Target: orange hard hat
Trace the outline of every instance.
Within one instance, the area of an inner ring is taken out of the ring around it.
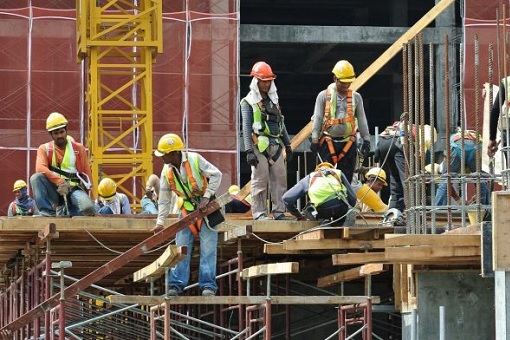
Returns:
[[[260,61],[253,65],[250,75],[264,81],[277,79],[276,78],[276,77],[273,73],[271,67],[266,62]]]

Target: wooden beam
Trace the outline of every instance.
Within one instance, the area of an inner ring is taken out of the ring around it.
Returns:
[[[242,278],[245,279],[258,277],[266,275],[270,275],[291,274],[299,272],[299,262],[285,262],[283,263],[273,263],[254,266],[247,268],[242,271]]]
[[[252,305],[263,304],[271,300],[271,304],[290,305],[316,305],[327,304],[334,305],[357,304],[367,302],[368,297],[364,296],[272,296],[268,297],[264,296],[211,296],[207,297],[199,296],[180,296],[176,297],[154,296],[111,295],[109,298],[112,303],[133,304],[147,305],[152,306],[164,303],[184,305],[236,305],[240,304],[247,305]],[[376,304],[380,303],[380,296],[371,297],[372,303]]]
[[[369,252],[367,253],[356,253],[340,254],[336,254],[332,255],[332,259],[333,265],[351,265],[355,264],[376,263],[387,263],[386,256],[384,252]]]
[[[137,271],[133,275],[133,280],[136,282],[143,280],[150,280],[164,275],[167,268],[172,267],[182,260],[186,256],[187,252],[187,246],[182,246],[178,247],[174,245],[169,245],[161,256],[153,262],[145,267]]]
[[[413,38],[422,31],[440,14],[454,2],[454,0],[441,0],[397,40],[366,69],[361,73],[351,85],[350,87],[353,91],[357,91],[363,85],[387,63],[401,50],[403,45]],[[291,142],[292,149],[296,148],[306,139],[310,136],[313,123],[309,122],[306,126],[295,135]],[[241,189],[237,196],[243,199],[250,194],[251,186],[251,180]]]
[[[347,239],[318,239],[316,240],[311,239],[307,240],[289,240],[283,241],[283,248],[286,250],[305,250],[328,249],[339,250],[337,249],[348,250],[352,250],[356,249],[359,250],[382,249],[385,247],[385,240],[369,240]]]
[[[384,263],[374,263],[372,264],[368,264],[357,267],[326,276],[318,279],[317,287],[322,288],[329,287],[338,283],[345,282],[355,280],[362,278],[368,275],[373,275],[378,274],[387,270]]]
[[[458,246],[480,246],[481,243],[479,235],[471,235],[425,234],[411,234],[407,235],[397,234],[385,234],[385,247],[406,246],[433,245],[436,246],[449,246],[453,245]]]
[[[451,258],[469,256],[481,256],[481,246],[459,246],[461,247],[453,246],[430,246],[426,245],[424,246],[402,247],[386,248],[385,252],[387,261],[394,262],[405,262],[410,263],[414,260],[430,260],[436,258],[443,258],[447,257]]]

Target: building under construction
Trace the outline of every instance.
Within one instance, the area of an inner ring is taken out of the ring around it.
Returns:
[[[501,151],[493,158],[486,157],[489,113],[501,79],[508,75],[507,2],[483,0],[392,1],[188,0],[80,0],[75,3],[59,0],[0,0],[0,6],[1,141],[0,156],[3,160],[0,211],[6,216],[15,179],[29,180],[34,171],[37,146],[50,140],[43,126],[49,112],[63,112],[69,120],[68,133],[89,148],[94,184],[107,176],[117,181],[119,191],[127,194],[135,212],[139,209],[145,181],[151,173],[159,174],[163,165],[153,162],[154,143],[168,131],[182,135],[188,150],[199,152],[223,172],[222,193],[232,184],[241,184],[248,193],[250,182],[240,130],[239,99],[248,91],[249,71],[255,61],[266,60],[278,76],[276,81],[285,119],[297,157],[288,164],[289,187],[312,170],[318,162],[309,151],[310,119],[316,95],[330,83],[332,66],[340,59],[350,60],[358,75],[350,89],[362,92],[374,149],[381,131],[396,120],[409,128],[403,137],[406,157],[405,226],[378,214],[357,212],[349,225],[321,227],[314,221],[252,220],[250,214],[229,214],[219,227],[218,296],[201,297],[197,284],[189,286],[180,297],[166,297],[167,271],[189,251],[174,244],[175,233],[195,219],[222,208],[224,196],[210,203],[206,212],[195,212],[182,219],[171,215],[163,232],[152,234],[156,216],[135,214],[88,217],[0,217],[0,338],[9,339],[510,339],[506,303],[508,247],[504,245],[510,228],[505,214],[509,199],[507,166]],[[482,151],[476,153],[476,170],[446,171],[441,177],[426,171],[427,165],[450,160],[449,134],[457,131],[474,130]],[[427,158],[422,140],[411,138],[413,125],[423,137],[425,124],[436,130]],[[433,205],[437,184],[447,182],[447,205]],[[490,206],[481,201],[481,187],[486,185],[492,193]],[[198,269],[198,252],[194,246],[191,269]],[[451,190],[457,190],[461,200],[452,200]],[[373,158],[358,166],[372,166]],[[190,282],[198,281],[194,270]]]

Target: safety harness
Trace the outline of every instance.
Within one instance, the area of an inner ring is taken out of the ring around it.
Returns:
[[[201,181],[201,185],[198,184],[193,172],[190,161],[193,161],[193,165],[196,170],[195,172],[199,175],[198,158],[195,154],[186,153],[186,159],[182,163],[186,173],[187,181],[188,179],[187,185],[185,185],[174,167],[170,167],[166,173],[167,180],[172,191],[179,197],[183,198],[184,203],[181,208],[181,213],[183,217],[187,216],[189,213],[194,211],[199,203],[196,197],[202,197],[206,190],[207,186],[207,177],[202,176]],[[203,219],[199,218],[192,224],[188,226],[195,236],[199,233]]]
[[[326,168],[322,168],[317,171],[311,177],[309,184],[309,196],[310,194],[310,190],[318,178],[323,178],[327,179],[327,176],[331,176],[337,181],[340,186],[340,190],[338,192],[328,180],[328,184],[331,188],[334,193],[336,198],[343,201],[346,205],[350,207],[350,205],[347,199],[347,190],[341,179],[341,173],[339,170],[338,172],[331,169]],[[316,205],[319,206],[329,200],[327,196],[326,199]],[[331,197],[331,195],[328,196]]]
[[[345,155],[349,150],[356,140],[356,120],[354,116],[352,91],[350,88],[347,92],[347,116],[343,118],[335,118],[331,111],[331,106],[332,94],[329,86],[326,91],[326,98],[322,131],[322,136],[319,141],[319,143],[322,147],[323,142],[327,144],[332,160],[334,164],[338,163]],[[327,132],[328,128],[334,125],[338,125],[341,124],[350,124],[352,133],[347,139],[347,141],[341,151],[337,155],[334,145],[333,140]]]
[[[84,181],[83,177],[87,177],[88,184],[90,184],[88,177],[79,167],[82,163],[76,160],[80,157],[77,144],[75,141],[68,139],[65,152],[61,164],[58,164],[54,150],[54,141],[46,143],[46,152],[49,166],[48,168],[53,172],[70,181],[70,184],[73,189],[81,189],[85,191],[90,189]],[[62,170],[62,166],[66,169],[71,171]],[[75,170],[72,169],[73,165],[72,163],[74,163]],[[81,171],[82,176],[79,175]]]
[[[284,119],[279,106],[277,103],[275,104],[278,114],[270,114],[264,106],[263,101],[259,101],[256,105],[251,104],[253,111],[253,116],[254,120],[253,125],[252,140],[260,152],[265,156],[268,161],[269,166],[273,165],[280,157],[283,149],[279,139],[283,128],[282,126]],[[268,151],[269,141],[269,137],[278,139],[278,148],[274,155],[270,156]],[[272,134],[267,122],[272,122],[277,124],[278,128],[278,134]]]

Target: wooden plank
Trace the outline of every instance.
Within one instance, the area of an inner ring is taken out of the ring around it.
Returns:
[[[165,274],[166,269],[175,265],[179,262],[186,256],[187,250],[187,246],[181,246],[169,245],[160,257],[150,264],[143,268],[137,271],[133,275],[133,280],[136,282],[143,280],[147,280],[157,278]]]
[[[316,255],[331,254],[331,250],[322,249],[300,250],[292,250],[284,249],[284,248],[283,244],[278,243],[275,243],[271,244],[265,244],[264,247],[264,253],[267,254],[277,255],[278,254],[306,254],[310,255],[311,254]]]
[[[385,240],[368,240],[346,239],[323,239],[321,240],[289,240],[283,241],[283,248],[287,250],[300,250],[331,249],[336,250],[340,249],[351,250],[355,249],[360,250],[383,249],[385,246]]]
[[[242,271],[242,278],[245,279],[258,277],[266,275],[273,275],[299,273],[299,262],[284,262],[282,263],[273,263],[254,266],[247,268]]]
[[[355,264],[376,263],[380,262],[383,263],[387,263],[386,256],[384,252],[370,252],[366,253],[358,253],[336,254],[332,255],[332,259],[333,265],[351,265]]]
[[[399,234],[395,236],[390,234],[385,234],[385,247],[405,246],[426,245],[445,246],[449,246],[453,245],[458,246],[480,246],[480,235],[455,235],[431,234],[433,235],[415,234],[405,235]]]
[[[482,249],[481,272],[481,276],[485,278],[490,277],[494,277],[493,262],[493,257],[492,250],[493,252],[492,241],[492,231],[493,231],[491,222],[482,222],[481,225],[482,232],[481,237]]]
[[[318,280],[317,286],[320,288],[330,287],[341,282],[345,282],[359,279],[364,277],[368,275],[374,275],[385,271],[385,265],[381,263],[373,263],[346,270],[320,278]]]
[[[249,238],[252,233],[252,226],[250,225],[245,225],[247,226],[242,226],[233,228],[225,231],[224,234],[223,241],[226,243],[231,243],[237,241],[237,239],[242,238]]]
[[[323,229],[318,229],[309,232],[305,232],[301,234],[296,237],[297,240],[320,240],[325,238],[325,230]]]
[[[386,248],[385,252],[387,261],[394,262],[399,262],[401,261],[409,263],[419,259],[424,260],[429,260],[437,258],[442,258],[449,257],[451,258],[467,256],[481,256],[481,248],[477,246],[458,247],[454,246],[426,246],[400,247]]]
[[[497,191],[492,193],[492,210],[493,214],[492,219],[493,228],[492,232],[493,254],[493,271],[510,271],[510,214],[507,213],[507,210],[510,205],[510,191]]]
[[[207,297],[199,296],[180,296],[176,297],[154,296],[118,295],[111,295],[109,298],[112,303],[134,304],[147,305],[153,306],[165,303],[185,305],[213,305],[217,304],[228,305],[236,305],[240,304],[247,305],[265,304],[268,299],[272,304],[289,305],[319,305],[326,304],[335,305],[358,304],[367,302],[368,297],[364,296],[285,296],[211,296]],[[376,296],[371,296],[372,303],[376,304],[380,303],[380,297]]]

